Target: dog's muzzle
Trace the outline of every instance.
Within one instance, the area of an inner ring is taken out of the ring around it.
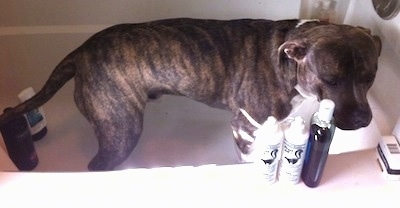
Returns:
[[[367,109],[361,109],[354,111],[346,111],[349,113],[336,113],[341,111],[337,110],[334,115],[335,121],[337,127],[343,130],[355,130],[360,128],[367,127],[370,123],[372,119],[372,112],[369,108]]]

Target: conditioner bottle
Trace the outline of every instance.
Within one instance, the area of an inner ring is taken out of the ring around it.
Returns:
[[[319,185],[325,166],[329,152],[329,150],[332,140],[334,134],[335,128],[333,117],[334,108],[335,106],[334,102],[328,99],[325,99],[320,102],[320,106],[318,111],[312,116],[310,127],[310,131],[307,150],[303,168],[302,173],[302,179],[305,184],[309,187],[315,187]]]

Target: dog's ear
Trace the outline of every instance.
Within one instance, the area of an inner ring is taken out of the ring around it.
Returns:
[[[359,26],[356,26],[356,28],[360,29],[367,33],[367,34],[371,35],[371,30],[368,28],[363,27]]]
[[[279,53],[282,58],[283,53],[284,54],[289,58],[295,60],[296,62],[300,62],[303,60],[307,53],[307,48],[304,43],[300,43],[299,41],[288,41],[284,43],[279,47]]]
[[[285,42],[279,46],[278,51],[278,65],[282,70],[281,76],[279,76],[281,83],[285,83],[286,92],[291,93],[297,83],[297,64],[304,63],[304,59],[307,53],[307,49],[306,44],[296,40],[294,41],[289,41]]]
[[[359,26],[356,27],[359,29],[360,29],[366,33],[371,36],[374,42],[374,44],[378,53],[378,55],[380,55],[382,46],[382,44],[381,40],[379,36],[373,35],[371,34],[371,30],[367,28]]]
[[[381,40],[379,36],[372,36],[375,46],[376,49],[378,53],[378,55],[380,55],[382,46],[382,44]]]

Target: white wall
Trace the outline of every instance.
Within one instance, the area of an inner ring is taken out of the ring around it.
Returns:
[[[52,25],[101,24],[112,24],[124,22],[140,22],[155,19],[186,16],[184,17],[217,18],[221,19],[245,17],[260,18],[264,17],[273,19],[298,17],[300,1],[284,0],[188,0],[95,0],[74,0],[64,1],[42,0],[28,1],[30,0],[22,0],[18,1],[4,1],[0,2],[1,13],[0,14],[0,26]]]

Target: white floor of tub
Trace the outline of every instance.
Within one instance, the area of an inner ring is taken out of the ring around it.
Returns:
[[[147,104],[144,121],[144,130],[137,146],[126,161],[116,169],[137,168],[146,168],[172,166],[195,166],[209,164],[215,164],[220,165],[237,163],[237,156],[230,126],[231,114],[228,112],[212,108],[200,103],[192,101],[184,97],[172,96],[163,96],[161,100]],[[90,125],[78,111],[73,102],[71,86],[63,89],[51,100],[43,106],[48,123],[48,134],[41,140],[35,143],[37,153],[39,157],[39,164],[33,171],[87,171],[87,164],[97,151],[97,142],[92,129]],[[335,139],[330,150],[334,153],[338,153],[373,147],[380,135],[374,118],[371,128],[358,132],[340,132],[336,134],[342,138]],[[379,121],[380,115],[379,109],[372,101],[371,106]],[[365,145],[361,144],[366,137],[373,137]],[[351,140],[351,145],[345,145]]]
[[[137,146],[129,157],[118,169],[145,167],[184,166],[189,165],[194,166],[208,164],[231,164],[236,163],[236,155],[230,125],[231,114],[225,111],[214,109],[200,103],[194,102],[186,98],[174,96],[163,96],[161,100],[147,104],[144,121],[144,130]],[[48,134],[41,140],[34,143],[39,157],[39,164],[34,171],[86,171],[87,164],[97,151],[97,141],[90,125],[78,111],[70,98],[66,96],[57,96],[43,107],[48,123]]]

